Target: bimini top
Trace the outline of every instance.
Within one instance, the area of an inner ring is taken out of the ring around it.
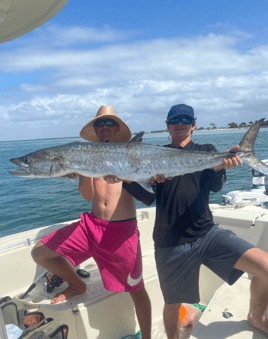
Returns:
[[[14,39],[23,35],[27,33],[40,26],[49,20],[55,15],[64,7],[68,0],[0,0],[0,43],[2,43]]]

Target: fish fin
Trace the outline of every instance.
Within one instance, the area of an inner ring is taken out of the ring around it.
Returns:
[[[51,158],[51,161],[62,163],[66,162],[65,161],[63,157],[61,156],[55,156]]]
[[[253,154],[251,154],[249,155],[244,157],[242,156],[241,158],[244,164],[249,167],[263,175],[268,176],[268,166],[260,160]]]
[[[74,173],[69,173],[71,174],[66,174],[65,177],[66,178],[71,181],[74,182],[76,178],[76,176],[74,179],[73,174]]]
[[[250,128],[244,136],[239,144],[240,148],[239,147],[238,152],[245,152],[245,153],[241,158],[243,162],[243,164],[266,176],[268,176],[268,166],[256,157],[254,153],[254,149],[253,146],[257,136],[262,123],[265,119],[263,118],[258,121],[253,125]]]
[[[145,181],[147,182],[138,182],[140,186],[144,187],[143,188],[151,193],[155,193],[154,192],[151,185],[149,181]]]
[[[143,138],[144,131],[138,133],[128,142],[131,143],[138,142],[142,142],[142,138]]]
[[[254,152],[253,146],[257,136],[262,122],[266,119],[262,118],[264,119],[261,119],[251,126],[240,142],[239,145],[240,146],[239,151],[246,152]]]

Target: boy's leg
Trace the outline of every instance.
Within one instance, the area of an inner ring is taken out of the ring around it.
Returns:
[[[144,287],[140,290],[135,292],[130,292],[130,294],[132,298],[134,303],[137,316],[141,331],[142,335],[142,339],[151,339],[151,304],[149,297]]]
[[[69,284],[68,288],[61,292],[57,294],[52,298],[51,303],[54,304],[67,299],[74,295],[82,294],[86,291],[87,287],[83,280],[75,273],[74,269],[69,260],[65,258],[61,255],[52,251],[41,242],[40,242],[35,245],[32,251],[32,256],[34,261],[40,266],[45,268],[51,272],[64,280]]]
[[[268,305],[268,254],[265,252],[257,248],[252,248],[245,252],[236,263],[234,267],[240,270],[248,273],[252,275],[251,288],[251,292],[250,309],[248,317],[249,322],[252,326],[261,330],[268,335],[268,320],[265,316],[265,312]]]

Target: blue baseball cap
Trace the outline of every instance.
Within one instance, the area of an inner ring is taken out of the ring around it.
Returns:
[[[184,104],[179,104],[171,107],[170,111],[168,113],[167,117],[167,121],[178,116],[185,115],[183,116],[187,116],[194,120],[194,111],[192,107]]]

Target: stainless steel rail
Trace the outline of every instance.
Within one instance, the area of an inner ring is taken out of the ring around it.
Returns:
[[[19,246],[24,245],[31,246],[32,242],[42,239],[45,235],[43,234],[42,236],[38,236],[31,238],[27,238],[21,241],[14,243],[11,244],[0,248],[0,252],[13,248]],[[141,215],[137,215],[137,220],[142,220],[144,219],[143,214],[139,214]],[[49,231],[48,235],[50,233]]]
[[[45,236],[43,235],[41,236],[34,237],[32,238],[28,238],[18,242],[14,243],[11,244],[0,248],[0,252],[4,251],[8,249],[12,249],[11,248],[26,244],[26,245],[30,246],[33,241],[41,239]]]

